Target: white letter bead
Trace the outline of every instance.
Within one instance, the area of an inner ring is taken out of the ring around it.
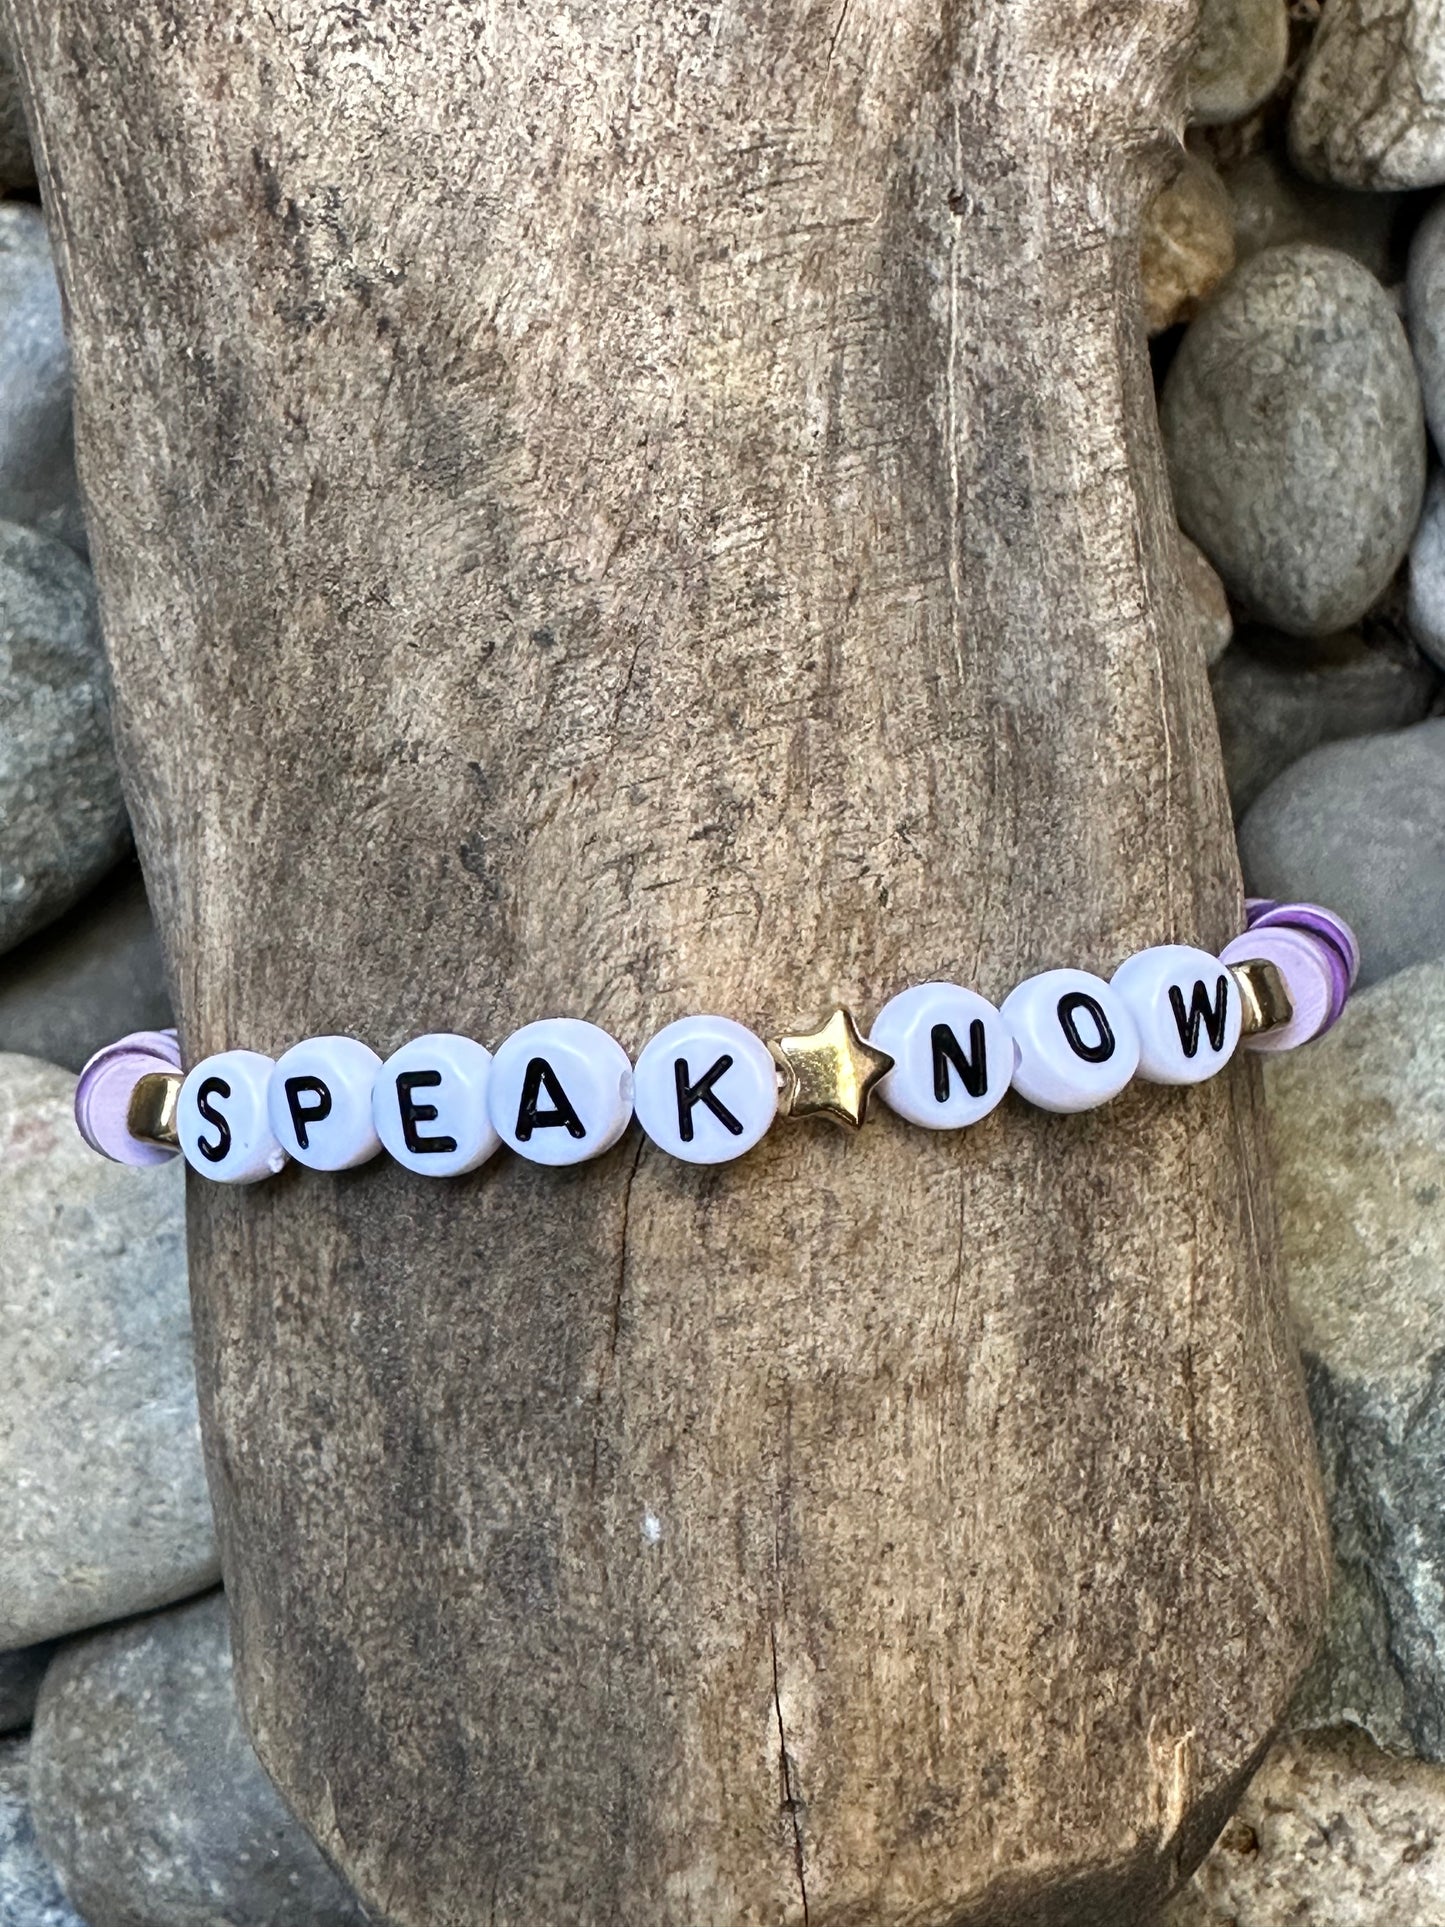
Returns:
[[[213,1180],[228,1183],[250,1183],[280,1172],[288,1156],[270,1128],[268,1112],[268,1089],[274,1061],[263,1054],[243,1049],[211,1055],[194,1066],[185,1078],[177,1098],[176,1129],[184,1157],[192,1169]]]
[[[480,1043],[455,1034],[431,1034],[409,1041],[388,1059],[376,1076],[373,1092],[373,1122],[383,1145],[397,1162],[416,1173],[445,1178],[470,1171],[490,1158],[501,1144],[486,1107],[492,1056]]]
[[[650,1138],[672,1156],[695,1165],[723,1163],[739,1157],[759,1142],[775,1119],[778,1101],[778,1066],[761,1040],[742,1026],[724,1017],[701,1015],[676,1020],[654,1036],[641,1053],[635,1071],[634,1103],[639,1122]]]
[[[1013,1039],[998,1010],[983,997],[968,989],[945,983],[930,983],[905,989],[884,1006],[872,1028],[869,1041],[895,1058],[895,1067],[879,1082],[878,1095],[896,1112],[913,1123],[932,1129],[957,1129],[979,1121],[1000,1103],[1012,1080],[1015,1054]]]
[[[1105,1103],[1123,1089],[1137,1069],[1141,1044],[1132,1019],[1121,997],[1102,979],[1076,969],[1057,969],[1034,976],[1014,989],[1001,1005],[1001,1015],[1019,1047],[1012,1085],[1028,1102],[1054,1112],[1077,1112]]]
[[[1189,945],[1163,945],[1144,950],[1127,959],[1112,976],[1112,987],[1129,1009],[1140,1039],[1139,1075],[1147,1081],[1171,1085],[1197,1084],[1216,1074],[1232,1058],[1240,1038],[1242,1022],[1241,1000],[1227,969],[1212,955]]]
[[[281,1056],[272,1073],[268,1097],[271,1128],[292,1158],[319,1171],[337,1171],[357,1166],[375,1156],[382,1148],[371,1115],[373,1085],[381,1064],[380,1057],[363,1042],[343,1036],[323,1036],[298,1043]]]
[[[581,1019],[555,1018],[530,1023],[509,1036],[497,1051],[492,1066],[488,1097],[490,1118],[502,1141],[531,1161],[548,1166],[571,1165],[598,1156],[618,1142],[632,1116],[633,1076],[631,1064],[621,1046],[602,1029]]]

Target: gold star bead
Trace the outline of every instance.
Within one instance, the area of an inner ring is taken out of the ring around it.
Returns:
[[[893,1068],[895,1059],[862,1038],[851,1012],[839,1007],[814,1032],[783,1037],[767,1044],[782,1073],[779,1114],[794,1118],[822,1116],[850,1129],[858,1130],[866,1117],[869,1099],[878,1082]]]

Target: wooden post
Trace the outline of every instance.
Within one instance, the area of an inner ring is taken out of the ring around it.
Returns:
[[[1203,666],[1187,645],[1138,304],[1137,223],[1177,123],[1188,0],[740,0],[730,5],[474,0],[9,0],[74,332],[79,440],[130,798],[171,961],[187,1055],[347,1030],[385,1051],[429,1028],[500,1038],[535,1015],[585,1014],[633,1049],[678,1014],[715,1009],[774,1034],[843,999],[865,1020],[904,983],[945,976],[999,997],[1029,970],[1067,961],[1107,972],[1129,950],[1174,937],[1218,946],[1239,926],[1239,884]],[[1318,1626],[1326,1558],[1304,1403],[1275,1278],[1254,1075],[1244,1066],[1190,1093],[1135,1086],[1105,1112],[1056,1119],[1014,1103],[957,1137],[878,1117],[859,1138],[785,1124],[740,1165],[697,1172],[628,1139],[602,1162],[556,1175],[506,1155],[472,1179],[433,1185],[387,1165],[190,1195],[203,1405],[248,1722],[281,1790],[379,1914],[409,1927],[995,1927],[1140,1920],[1202,1851],[1280,1714]]]

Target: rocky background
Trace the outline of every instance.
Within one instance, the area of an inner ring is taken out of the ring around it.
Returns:
[[[1192,623],[1209,666],[1247,883],[1256,894],[1325,901],[1353,921],[1364,949],[1361,992],[1329,1038],[1267,1070],[1288,1282],[1302,1337],[1333,1515],[1337,1577],[1331,1636],[1239,1813],[1167,1919],[1167,1927],[1443,1927],[1445,1911],[1445,476],[1432,449],[1445,441],[1445,0],[1286,0],[1204,0],[1187,145],[1146,226],[1141,277]],[[0,62],[0,1294],[0,1736],[0,1927],[339,1927],[362,1918],[355,1903],[287,1814],[247,1745],[238,1718],[194,1399],[180,1168],[127,1171],[89,1153],[70,1121],[75,1071],[104,1041],[169,1021],[164,976],[111,751],[105,670],[72,453],[69,374],[61,311],[13,78]]]

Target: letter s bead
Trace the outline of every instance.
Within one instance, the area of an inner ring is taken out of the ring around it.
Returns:
[[[176,1104],[176,1130],[187,1165],[203,1176],[222,1183],[252,1183],[280,1172],[288,1156],[269,1126],[268,1091],[274,1060],[256,1051],[234,1050],[211,1055],[194,1066],[184,1079]]]

